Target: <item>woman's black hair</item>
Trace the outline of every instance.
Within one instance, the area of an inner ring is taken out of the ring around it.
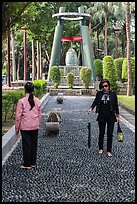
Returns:
[[[103,83],[105,83],[105,81],[108,85],[110,90],[110,83],[108,79],[102,79],[100,82],[99,87],[100,91],[103,87]]]
[[[32,92],[34,91],[34,84],[30,82],[27,82],[24,87],[25,88],[25,92],[29,93],[29,97],[28,100],[30,104],[31,108],[29,109],[32,110],[35,105],[34,101],[34,97]]]

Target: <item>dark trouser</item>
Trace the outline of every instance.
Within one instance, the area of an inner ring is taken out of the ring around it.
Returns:
[[[34,130],[21,130],[22,140],[23,157],[24,162],[23,164],[24,166],[28,166],[35,165],[36,164],[37,148],[38,131],[38,129]]]
[[[112,146],[113,133],[114,127],[114,123],[116,122],[111,121],[109,122],[98,122],[99,126],[99,144],[98,142],[99,146],[99,149],[103,149],[103,146],[104,138],[106,123],[107,125],[107,151],[110,152],[111,152]]]

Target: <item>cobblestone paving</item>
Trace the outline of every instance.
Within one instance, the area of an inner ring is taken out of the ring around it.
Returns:
[[[43,109],[43,118],[40,131],[39,132],[38,144],[37,165],[36,169],[26,170],[20,170],[20,165],[22,161],[22,147],[20,142],[17,147],[9,158],[5,163],[2,170],[2,202],[135,202],[135,135],[130,129],[123,124],[121,124],[125,138],[123,143],[118,143],[116,139],[116,124],[114,129],[113,146],[112,150],[113,156],[111,159],[106,156],[106,136],[105,136],[103,156],[99,156],[97,152],[98,144],[98,126],[96,120],[96,115],[94,114],[90,115],[91,127],[91,132],[92,136],[91,141],[91,149],[88,148],[88,132],[87,125],[89,120],[89,116],[86,112],[93,99],[91,97],[65,96],[63,104],[56,104],[56,96],[51,96],[49,101]],[[48,112],[55,108],[60,109],[61,117],[60,131],[58,135],[50,137],[45,136],[45,124]]]

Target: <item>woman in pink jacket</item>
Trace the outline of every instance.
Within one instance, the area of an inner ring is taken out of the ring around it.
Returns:
[[[29,82],[27,82],[24,87],[25,89],[25,97],[21,98],[18,102],[16,112],[16,117],[15,128],[16,136],[19,136],[19,131],[21,132],[22,138],[23,160],[25,162],[21,165],[21,169],[30,169],[36,165],[37,147],[38,132],[40,125],[42,113],[41,103],[40,100],[33,95],[34,87],[33,83]]]

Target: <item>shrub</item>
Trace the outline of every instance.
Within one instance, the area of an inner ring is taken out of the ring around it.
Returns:
[[[60,75],[61,77],[59,66],[52,66],[50,69],[50,78],[53,83],[55,88],[58,88],[60,81]]]
[[[82,67],[80,71],[80,80],[81,78],[83,85],[84,83],[85,88],[89,88],[89,85],[91,81],[92,73],[91,68],[86,67]]]
[[[117,91],[118,86],[116,82],[117,80],[117,76],[116,67],[114,65],[114,61],[112,57],[110,56],[105,56],[103,59],[103,78],[105,78],[109,80],[111,85],[111,88],[116,91]]]
[[[5,123],[7,119],[7,115],[12,106],[12,97],[10,93],[6,94],[8,93],[2,95],[2,115],[4,119],[4,121]]]
[[[101,80],[103,73],[103,63],[101,59],[95,59],[94,62],[95,74],[97,78],[98,76]]]
[[[37,97],[41,95],[45,92],[46,84],[47,86],[47,81],[45,80],[35,80],[33,81],[34,87],[34,93],[36,96]]]
[[[21,90],[11,91],[4,94],[2,94],[2,110],[4,121],[5,123],[7,119],[7,114],[8,114],[10,110],[11,112],[11,116],[12,118],[14,114],[15,116],[15,112],[17,104],[19,99],[23,97],[25,93],[24,90],[24,89]]]
[[[117,79],[118,81],[122,81],[122,66],[124,58],[118,58],[114,60],[114,64],[116,68],[117,74]]]
[[[73,88],[74,82],[74,74],[71,72],[70,71],[67,75],[67,83],[69,87],[69,88]]]
[[[122,79],[123,81],[127,81],[128,80],[127,65],[127,58],[125,58],[122,65]],[[132,83],[135,83],[135,57],[131,57],[130,61],[131,63],[131,73]]]

